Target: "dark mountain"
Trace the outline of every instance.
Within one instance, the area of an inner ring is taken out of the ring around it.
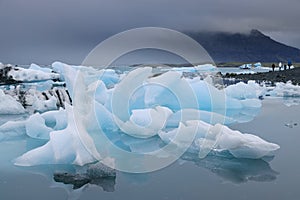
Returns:
[[[191,32],[185,33],[194,39],[202,45],[217,63],[224,62],[277,62],[281,61],[286,63],[289,59],[294,62],[300,62],[300,49],[294,48],[278,42],[265,35],[257,30],[253,30],[249,33],[234,33],[212,32]]]

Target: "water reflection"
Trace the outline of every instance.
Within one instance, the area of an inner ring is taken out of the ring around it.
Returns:
[[[187,153],[182,156],[182,160],[190,161],[194,162],[197,166],[205,168],[209,170],[213,173],[219,176],[225,180],[233,183],[238,184],[244,183],[248,181],[267,182],[274,181],[279,173],[273,170],[268,162],[262,159],[239,159],[232,157],[222,157],[218,156],[210,155],[203,159],[198,158],[198,156],[194,154]]]
[[[283,104],[289,107],[291,106],[295,106],[300,105],[300,98],[290,97],[283,97]]]
[[[82,187],[87,184],[95,185],[101,187],[104,191],[108,192],[112,192],[116,189],[114,188],[116,181],[116,177],[111,177],[95,178],[88,176],[90,175],[84,174],[73,174],[65,172],[63,173],[54,173],[53,178],[56,182],[60,182],[65,184],[69,184],[73,185],[73,189],[78,189]]]
[[[32,173],[42,175],[48,179],[51,184],[51,187],[56,187],[63,188],[66,192],[68,196],[68,199],[80,199],[83,193],[91,187],[97,187],[105,192],[114,192],[116,183],[116,171],[110,171],[93,164],[91,165],[87,165],[82,167],[73,165],[46,165],[30,167],[17,167],[20,169]],[[249,181],[262,182],[270,182],[276,180],[279,173],[273,170],[267,160],[259,159],[238,159],[226,154],[220,154],[216,155],[212,154],[203,159],[200,159],[197,154],[187,153],[181,157],[182,160],[195,163],[196,166],[207,169],[214,174],[220,177],[225,181],[237,184],[245,183]],[[128,182],[132,183],[133,181],[137,181],[141,176],[137,176],[134,174],[127,174]],[[149,174],[143,174],[143,181],[148,182]],[[103,176],[106,174],[110,174],[110,176]],[[195,173],[197,173],[197,169],[194,169]],[[125,178],[123,174],[121,178]],[[163,169],[168,171],[168,168]],[[102,173],[104,169],[105,174]]]
[[[78,169],[74,172],[67,171],[61,172],[54,172],[53,176],[53,180],[56,182],[73,185],[73,190],[78,189],[88,184],[91,185],[95,185],[101,187],[104,191],[108,192],[112,192],[116,189],[114,188],[116,181],[116,170],[108,167],[104,165],[100,162],[96,162],[98,163],[90,164],[86,165],[82,167],[77,167]]]
[[[21,170],[34,174],[40,175],[47,178],[51,184],[51,188],[63,188],[66,192],[69,199],[75,200],[80,198],[84,192],[90,187],[96,186],[100,188],[106,192],[115,192],[116,176],[116,171],[112,169],[108,168],[100,163],[96,163],[94,164],[89,164],[84,166],[68,165],[44,165],[28,167],[17,167]]]

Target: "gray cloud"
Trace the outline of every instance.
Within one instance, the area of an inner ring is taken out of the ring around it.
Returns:
[[[74,0],[0,0],[0,61],[7,63],[26,63],[37,62],[41,64],[47,64],[57,60],[76,64],[81,62],[89,51],[104,39],[121,31],[137,27],[152,26],[157,26],[169,28],[181,31],[216,30],[220,31],[243,32],[255,28],[260,30],[278,40],[293,46],[300,47],[300,26],[299,15],[300,0],[266,0],[262,1],[256,0],[249,1],[245,0],[188,0],[184,1],[158,0],[147,1],[139,0],[88,0],[84,1]]]

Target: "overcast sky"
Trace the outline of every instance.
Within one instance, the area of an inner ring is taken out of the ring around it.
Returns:
[[[81,63],[87,54],[100,42],[112,35],[132,28],[154,26],[169,28],[181,31],[208,31],[212,30],[238,32],[247,31],[251,29],[259,29],[264,33],[281,42],[300,48],[300,0],[189,0],[84,0],[0,0],[0,63],[27,64],[34,62],[40,64],[49,64],[56,60],[76,64]]]

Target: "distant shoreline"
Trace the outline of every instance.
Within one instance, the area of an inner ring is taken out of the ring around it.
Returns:
[[[293,63],[294,69],[287,70],[283,71],[267,72],[260,72],[253,74],[244,74],[228,73],[222,76],[224,78],[234,78],[237,80],[243,81],[254,80],[258,82],[268,81],[272,83],[279,82],[284,82],[291,81],[295,85],[300,85],[300,63]],[[8,66],[3,65],[0,69],[0,85],[21,84],[23,81],[14,80],[13,78],[8,76],[8,72],[16,66],[10,65],[6,65]],[[190,67],[203,64],[201,62],[196,64],[154,64],[132,65],[128,67],[139,67],[146,66],[157,67],[161,66],[178,67]],[[234,62],[228,63],[221,63],[215,65],[218,67],[222,67],[224,68],[229,67],[236,68],[246,63]],[[262,66],[271,68],[272,63],[262,63]]]
[[[259,82],[268,81],[272,83],[278,82],[282,82],[286,83],[286,82],[290,81],[295,85],[300,85],[300,67],[296,67],[293,69],[281,71],[273,71],[261,73],[251,74],[239,74],[229,73],[223,76],[223,78],[235,78],[235,79],[243,81],[254,80]]]

